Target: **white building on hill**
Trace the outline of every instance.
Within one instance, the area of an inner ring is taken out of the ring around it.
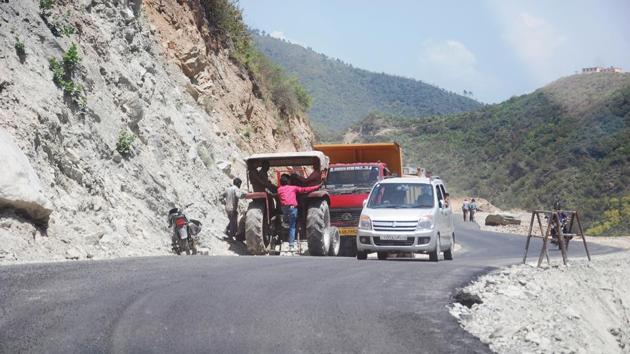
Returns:
[[[593,67],[583,68],[582,71],[583,74],[592,73],[606,72],[611,73],[621,73],[623,72],[622,68],[610,66],[611,67]]]

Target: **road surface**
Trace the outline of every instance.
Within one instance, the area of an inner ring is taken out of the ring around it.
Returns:
[[[280,257],[158,257],[8,266],[0,267],[0,353],[145,352],[173,353],[206,352],[234,353],[249,352],[280,353],[294,352],[315,353],[347,353],[421,352],[440,353],[489,352],[488,347],[461,329],[447,310],[454,289],[464,285],[477,276],[496,267],[520,262],[525,242],[525,237],[482,232],[472,224],[458,222],[456,238],[463,248],[452,261],[428,262],[428,256],[417,256],[415,260],[360,261],[350,258]],[[577,242],[571,244],[570,257],[583,256],[583,248]],[[610,252],[615,250],[591,244],[590,249],[593,254]],[[532,245],[531,261],[536,258],[541,245],[537,242]],[[560,252],[553,250],[552,257],[558,258]]]

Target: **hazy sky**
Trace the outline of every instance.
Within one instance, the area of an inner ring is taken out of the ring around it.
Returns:
[[[404,0],[240,0],[246,23],[251,27],[265,31],[365,69],[419,79],[458,93],[468,90],[473,92],[475,98],[484,102],[496,102],[531,91],[552,81],[588,66],[619,66],[630,72],[630,0],[566,0],[512,1],[502,0],[462,1],[444,0],[436,1]]]

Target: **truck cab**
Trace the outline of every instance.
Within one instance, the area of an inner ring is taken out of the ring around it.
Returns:
[[[330,198],[330,209],[331,225],[336,226],[339,230],[341,238],[339,255],[355,257],[356,253],[356,239],[359,221],[364,202],[367,198],[374,184],[386,178],[401,175],[402,167],[401,150],[397,143],[378,143],[376,144],[337,144],[315,145],[314,149],[325,153],[331,160],[328,171],[325,188]]]

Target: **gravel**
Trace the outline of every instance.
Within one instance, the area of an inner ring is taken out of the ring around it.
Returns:
[[[463,328],[489,345],[491,349],[499,353],[547,353],[551,352],[576,353],[630,353],[630,284],[627,280],[627,271],[630,267],[630,252],[624,252],[596,257],[590,262],[584,259],[573,260],[565,267],[556,262],[544,268],[538,268],[531,264],[523,264],[501,269],[483,276],[462,290],[470,296],[479,296],[482,304],[473,304],[470,309],[457,301],[450,309],[451,314],[458,319]]]

